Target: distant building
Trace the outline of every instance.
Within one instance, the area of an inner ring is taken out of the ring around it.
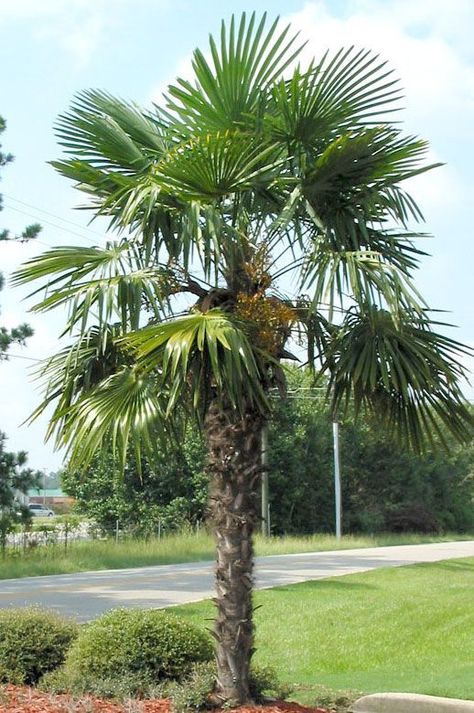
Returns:
[[[36,488],[28,491],[28,503],[38,503],[47,505],[51,507],[56,505],[63,506],[71,506],[74,502],[74,498],[64,493],[61,488]]]

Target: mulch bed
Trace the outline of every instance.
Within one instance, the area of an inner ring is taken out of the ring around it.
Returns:
[[[147,700],[139,701],[132,700],[123,704],[87,696],[80,699],[75,699],[67,695],[53,695],[39,691],[33,688],[8,685],[0,689],[0,713],[160,713],[170,713],[169,701],[165,700]],[[237,709],[238,713],[329,713],[323,708],[307,708],[296,703],[278,702],[270,705],[250,707],[241,707]]]

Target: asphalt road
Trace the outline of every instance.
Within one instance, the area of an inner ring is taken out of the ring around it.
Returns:
[[[92,619],[108,609],[116,607],[152,607],[161,608],[208,598],[213,595],[213,562],[200,562],[195,563],[88,572],[83,573],[0,580],[0,608],[24,606],[33,604],[52,609],[81,621]],[[256,587],[265,588],[371,570],[379,568],[465,557],[474,557],[474,541],[411,545],[262,557],[256,559]]]

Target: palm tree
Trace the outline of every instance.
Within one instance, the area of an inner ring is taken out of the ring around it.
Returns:
[[[73,466],[86,466],[96,452],[110,443],[123,463],[130,448],[152,452],[158,439],[171,440],[184,413],[198,419],[207,440],[211,515],[216,537],[216,589],[217,695],[223,700],[249,701],[249,664],[253,649],[252,600],[253,573],[252,534],[257,521],[261,431],[270,414],[269,391],[284,388],[284,360],[294,358],[289,350],[295,342],[306,341],[309,361],[327,376],[328,397],[339,412],[348,405],[376,410],[386,427],[396,429],[407,444],[419,448],[448,429],[461,439],[469,435],[470,421],[459,387],[461,346],[436,331],[427,307],[411,282],[421,251],[413,242],[419,235],[407,227],[423,216],[401,183],[431,167],[420,163],[427,150],[426,142],[404,134],[389,118],[400,98],[399,86],[383,62],[367,50],[342,50],[303,69],[295,63],[302,48],[289,30],[245,15],[222,26],[220,40],[210,39],[210,59],[197,49],[193,57],[194,82],[178,79],[160,106],[148,111],[99,91],[84,91],[58,123],[58,134],[67,156],[52,165],[84,192],[95,215],[108,217],[117,239],[100,248],[59,247],[29,261],[16,273],[16,283],[41,280],[34,293],[42,295],[33,309],[40,313],[65,304],[70,309],[65,331],[73,340],[45,365],[46,393],[37,413],[55,403],[49,431],[59,446],[67,446]]]

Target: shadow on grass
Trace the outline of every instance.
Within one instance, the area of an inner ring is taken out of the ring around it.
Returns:
[[[288,592],[293,592],[299,590],[339,591],[370,590],[380,589],[377,585],[348,581],[343,576],[332,579],[310,580],[311,581],[297,583],[287,586],[277,586],[259,591],[263,592],[271,592],[275,593]]]
[[[469,560],[446,560],[441,562],[436,565],[441,569],[452,571],[461,571],[470,572],[474,573],[474,559]]]

